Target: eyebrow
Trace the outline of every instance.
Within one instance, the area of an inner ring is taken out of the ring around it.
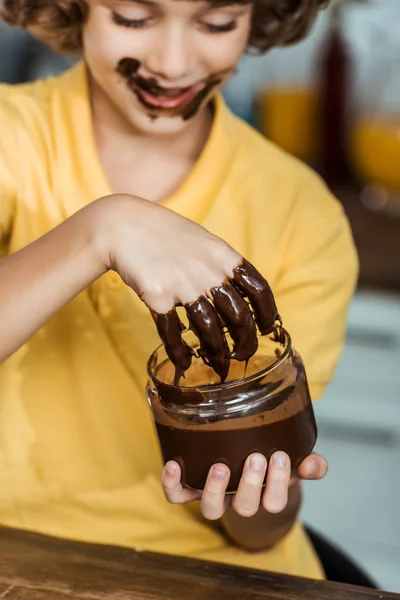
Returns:
[[[195,2],[203,3],[207,5],[207,7],[211,8],[228,7],[226,6],[244,5],[251,4],[252,0],[192,0]],[[148,6],[156,6],[157,2],[150,0],[126,0],[132,3],[140,4]]]
[[[157,3],[151,0],[128,0],[129,2],[137,4],[141,4],[151,6],[155,6],[156,4]]]
[[[247,5],[252,3],[252,0],[206,0],[206,2],[211,8],[220,7],[243,5]]]

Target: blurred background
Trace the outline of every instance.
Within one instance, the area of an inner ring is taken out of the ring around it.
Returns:
[[[400,592],[400,255],[400,0],[338,0],[331,10],[321,15],[310,38],[293,48],[275,50],[264,56],[246,56],[225,91],[226,100],[233,110],[286,150],[306,161],[322,174],[343,205],[351,223],[360,257],[361,271],[359,286],[351,307],[346,346],[335,379],[328,389],[325,399],[316,406],[320,435],[317,449],[330,460],[330,474],[323,482],[306,484],[303,518],[335,541],[363,566],[382,588]],[[55,55],[23,32],[0,26],[0,81],[17,83],[58,73],[71,65],[74,59]]]

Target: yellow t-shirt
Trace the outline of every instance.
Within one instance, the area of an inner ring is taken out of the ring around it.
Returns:
[[[56,315],[35,336],[0,367],[0,523],[63,537],[199,557],[317,578],[324,576],[303,528],[297,523],[283,540],[269,552],[249,553],[229,544],[219,528],[201,517],[198,504],[172,506],[164,499],[160,484],[161,460],[150,411],[145,398],[146,360],[159,341],[147,308],[111,271],[93,284]],[[347,307],[355,285],[357,261],[349,228],[341,207],[315,174],[233,116],[218,98],[212,131],[198,162],[177,192],[164,205],[198,222],[227,241],[260,269],[272,285],[281,316],[305,362],[313,398],[319,397],[331,377],[343,343]],[[85,67],[81,63],[63,76],[22,86],[0,86],[0,248],[3,253],[12,252],[26,245],[96,198],[112,193],[100,162],[93,135]]]

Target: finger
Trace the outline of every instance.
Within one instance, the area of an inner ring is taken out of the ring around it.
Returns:
[[[248,360],[256,351],[258,347],[257,332],[253,316],[245,301],[234,287],[226,280],[222,285],[212,289],[211,292],[214,304],[219,314],[224,321],[234,342],[234,348],[231,354],[231,358],[241,361]]]
[[[299,466],[297,470],[298,474],[302,479],[313,480],[318,480],[323,478],[327,474],[328,468],[328,463],[326,459],[322,456],[316,453],[312,453],[312,454],[306,457]]]
[[[230,352],[218,314],[214,307],[205,296],[201,296],[195,301],[185,305],[190,325],[190,327],[199,339],[201,353],[203,360],[209,364],[221,378],[221,382],[225,380],[228,374],[230,362]]]
[[[227,501],[225,495],[230,476],[230,470],[225,464],[219,463],[212,466],[208,475],[201,499],[201,510],[204,517],[210,520],[216,520],[222,517],[225,511],[227,505]]]
[[[162,486],[164,494],[169,502],[173,504],[186,503],[200,499],[201,495],[201,492],[184,488],[181,483],[181,470],[179,465],[174,461],[170,461],[165,464],[162,476]]]
[[[242,263],[235,267],[233,274],[233,281],[244,296],[248,297],[253,308],[257,324],[262,335],[273,332],[275,321],[280,319],[271,288],[266,280],[251,263],[244,259]]]
[[[264,509],[271,513],[278,513],[283,511],[287,505],[288,497],[288,493],[291,471],[290,459],[286,453],[278,451],[273,454],[269,462],[265,491],[263,495],[262,502]]]
[[[182,338],[182,333],[184,327],[179,318],[174,307],[168,313],[160,314],[150,310],[156,325],[158,333],[165,347],[168,356],[175,367],[174,385],[178,385],[181,378],[190,366],[194,352]]]
[[[263,484],[267,467],[267,462],[265,457],[261,454],[252,454],[247,459],[244,467],[243,472],[236,495],[233,501],[233,507],[238,514],[244,517],[250,517],[256,514],[259,508]]]

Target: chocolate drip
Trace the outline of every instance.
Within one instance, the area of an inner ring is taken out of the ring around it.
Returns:
[[[182,333],[185,328],[179,319],[175,309],[171,309],[168,313],[161,314],[151,311],[154,320],[157,328],[158,333],[165,347],[168,356],[175,367],[174,385],[179,385],[180,380],[191,364],[194,352],[182,338]]]

